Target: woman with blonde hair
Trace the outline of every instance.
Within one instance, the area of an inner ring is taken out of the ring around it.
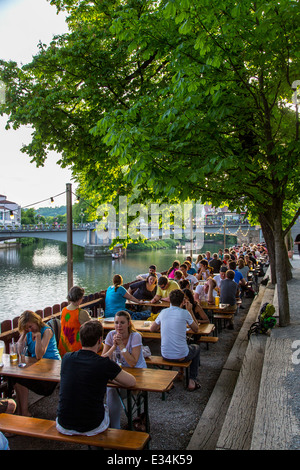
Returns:
[[[237,262],[237,271],[240,272],[245,280],[246,283],[247,281],[248,274],[249,270],[249,267],[246,265],[245,264],[244,260],[240,258]]]
[[[117,312],[114,319],[115,325],[115,329],[109,332],[105,340],[102,356],[104,357],[108,357],[113,360],[115,355],[119,355],[119,361],[121,366],[125,367],[146,368],[147,366],[143,354],[142,336],[135,329],[132,323],[130,315],[127,311],[122,310]],[[120,428],[120,420],[121,404],[118,393],[127,392],[124,390],[118,391],[111,387],[107,387],[107,404],[109,409],[110,419],[110,426],[114,428]]]
[[[19,319],[18,326],[20,337],[17,346],[20,351],[26,346],[28,349],[28,354],[37,359],[45,358],[59,360],[61,359],[57,346],[55,335],[51,327],[46,324],[39,315],[32,311],[26,310],[21,315]],[[34,380],[34,379],[13,378],[12,380],[17,397],[17,413],[26,416],[30,416],[28,408],[28,391],[30,390],[39,395],[46,396],[51,395],[57,385],[56,382]]]
[[[121,310],[127,311],[126,306],[126,300],[131,300],[137,303],[140,303],[140,301],[128,292],[123,286],[123,279],[121,275],[117,274],[113,278],[113,284],[107,288],[105,300],[105,317],[114,317],[117,312]]]

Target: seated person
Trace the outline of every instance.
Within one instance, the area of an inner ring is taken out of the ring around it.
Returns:
[[[180,265],[180,269],[183,275],[184,280],[185,279],[187,279],[190,281],[192,289],[195,285],[199,284],[198,283],[198,279],[194,276],[190,274],[188,274],[188,265],[185,263],[184,263]]]
[[[96,320],[91,320],[83,324],[80,329],[80,338],[83,348],[77,351],[65,354],[62,360],[59,402],[57,413],[56,426],[59,432],[71,435],[75,434],[94,435],[105,431],[109,426],[109,411],[107,405],[103,404],[108,381],[111,381],[121,387],[134,387],[136,383],[135,377],[121,369],[118,365],[107,357],[100,356],[98,352],[102,344],[103,332],[103,327],[101,323]]]
[[[212,269],[213,267],[213,273],[219,273],[220,271],[221,265],[222,267],[222,262],[218,257],[217,253],[214,253],[211,261],[209,261],[209,265]]]
[[[171,291],[177,289],[179,289],[179,286],[177,282],[171,279],[168,279],[167,276],[161,276],[158,281],[158,283],[157,292],[155,296],[150,302],[151,303],[155,303],[159,301],[160,300],[170,302],[169,296]]]
[[[216,281],[212,278],[208,278],[204,285],[198,285],[195,290],[194,297],[196,302],[206,301],[209,304],[215,304],[215,300],[214,299],[218,294],[215,288],[216,288]]]
[[[203,258],[209,262],[212,260],[211,253],[210,251],[206,251],[205,258]]]
[[[156,274],[157,278],[159,279],[161,275],[161,274],[157,272],[157,270],[156,265],[150,265],[149,268],[149,272],[145,274],[140,274],[137,276],[136,277],[137,280],[145,280],[148,276],[150,274]]]
[[[229,265],[229,269],[234,271],[235,275],[234,277],[234,281],[239,285],[241,286],[245,286],[246,285],[246,281],[241,272],[239,272],[236,268],[236,262],[234,261],[230,261],[228,267]]]
[[[191,290],[187,288],[188,289],[184,288],[183,291],[185,295],[186,301],[186,306],[185,304],[186,309],[190,312],[193,317],[199,324],[204,323],[209,323],[209,319],[208,317],[202,308],[199,304],[194,298],[193,294]]]
[[[198,273],[196,274],[196,278],[199,280],[206,280],[209,276],[210,278],[210,271],[208,265],[208,261],[204,259],[200,261],[200,268],[198,269]]]
[[[119,311],[115,316],[115,329],[109,332],[106,337],[102,357],[108,357],[113,360],[113,354],[115,351],[119,353],[122,367],[127,367],[146,368],[147,366],[143,354],[142,335],[136,331],[132,323],[129,313],[125,311]],[[111,427],[120,429],[120,424],[121,402],[119,396],[120,393],[123,399],[127,396],[126,391],[121,389],[118,390],[111,387],[107,387],[107,404],[109,409],[110,421],[110,425]]]
[[[20,351],[27,345],[29,354],[38,360],[42,358],[61,360],[54,332],[42,319],[37,313],[27,310],[19,316],[18,328],[20,335],[17,345]],[[30,416],[28,408],[28,392],[30,390],[39,395],[46,396],[50,396],[58,384],[56,382],[22,378],[10,378],[16,390],[18,414],[25,416]]]
[[[161,353],[163,358],[167,360],[178,361],[178,363],[192,360],[190,367],[190,377],[188,387],[189,392],[200,388],[200,385],[197,381],[200,353],[200,349],[199,345],[193,344],[188,345],[186,339],[186,329],[187,325],[196,333],[198,330],[198,324],[189,312],[182,308],[186,305],[185,295],[181,290],[175,289],[170,294],[170,307],[162,310],[150,327],[150,331],[155,332],[161,331]]]
[[[69,352],[81,349],[81,343],[79,339],[79,334],[80,326],[85,322],[92,319],[86,310],[80,308],[84,294],[84,289],[78,286],[73,286],[68,293],[68,298],[69,304],[63,308],[61,316],[61,334],[58,347],[61,357],[67,352]]]
[[[196,263],[192,261],[192,257],[190,256],[186,256],[186,261],[187,261],[191,264],[191,268],[195,269],[195,272],[191,274],[195,274],[197,271]]]
[[[191,284],[189,280],[187,279],[181,279],[179,282],[179,286],[181,290],[186,289],[191,289]]]
[[[238,292],[238,286],[234,280],[234,276],[235,274],[233,270],[227,270],[225,280],[221,282],[220,293],[220,303],[229,304],[224,311],[235,312],[237,308],[236,300]],[[233,324],[232,319],[228,327],[233,328]]]
[[[181,271],[179,269],[175,271],[174,278],[174,282],[175,280],[178,284],[179,282],[179,281],[183,279],[183,275]]]
[[[218,292],[219,294],[220,292],[220,288],[221,282],[226,278],[226,274],[227,268],[228,267],[222,266],[220,270],[220,271],[221,272],[214,276],[214,279],[216,283],[216,288]]]
[[[134,295],[135,298],[141,300],[152,300],[156,293],[157,287],[157,278],[156,274],[149,274],[146,280],[134,282],[135,283],[130,284],[128,291],[130,294]]]
[[[131,300],[137,303],[140,303],[140,300],[139,300],[128,292],[123,286],[123,279],[121,275],[116,274],[113,278],[113,285],[108,287],[106,292],[105,305],[105,312],[104,317],[113,317],[120,310],[125,310],[130,311],[126,309],[126,300]]]
[[[172,265],[167,272],[167,274],[166,274],[168,278],[173,279],[174,279],[175,272],[179,269],[180,263],[178,260],[175,260]]]
[[[197,270],[196,269],[192,267],[191,262],[189,260],[185,260],[184,264],[188,265],[187,266],[187,274],[192,275],[196,274],[197,272]]]
[[[229,253],[225,253],[223,258],[222,265],[223,266],[229,267],[228,266],[228,264],[231,260]]]

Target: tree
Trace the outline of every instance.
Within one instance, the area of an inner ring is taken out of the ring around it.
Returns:
[[[125,1],[109,1],[51,0],[57,7],[68,10],[70,33],[54,39],[48,48],[41,44],[39,53],[31,63],[20,69],[13,63],[2,63],[1,78],[8,88],[7,101],[2,110],[10,115],[9,122],[16,126],[31,123],[35,130],[31,144],[23,149],[38,164],[43,164],[48,150],[54,149],[62,154],[61,166],[71,165],[80,183],[82,194],[91,196],[91,204],[112,200],[120,194],[132,194],[133,188],[138,186],[140,199],[172,200],[200,199],[217,205],[225,202],[232,208],[245,208],[252,217],[259,220],[270,252],[273,282],[277,281],[280,323],[283,327],[290,322],[286,280],[292,275],[283,238],[299,214],[299,141],[295,136],[295,113],[288,107],[292,94],[291,85],[296,80],[299,67],[300,5],[296,0],[262,1],[205,0]]]
[[[34,208],[30,208],[28,209],[22,209],[21,212],[21,224],[28,225],[34,225],[38,223],[38,220]]]

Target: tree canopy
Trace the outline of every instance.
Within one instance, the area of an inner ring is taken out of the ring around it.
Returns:
[[[246,208],[251,215],[259,220],[270,251],[273,275],[278,281],[280,310],[288,315],[286,282],[288,264],[284,241],[285,232],[299,213],[299,141],[296,137],[295,111],[291,106],[293,82],[299,78],[300,3],[295,0],[264,1],[204,0],[106,0],[51,0],[52,4],[68,13],[69,33],[55,38],[48,47],[41,43],[39,52],[30,63],[19,69],[14,62],[1,62],[0,77],[7,86],[6,103],[0,109],[9,115],[9,123],[15,127],[30,123],[34,129],[32,142],[23,149],[37,165],[42,165],[50,149],[61,153],[61,166],[71,166],[80,183],[81,194],[95,203],[115,200],[118,195],[132,194],[135,187],[141,200],[175,200],[198,199],[218,205],[225,202],[233,209]]]

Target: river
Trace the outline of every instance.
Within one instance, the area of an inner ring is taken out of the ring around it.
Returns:
[[[11,319],[20,315],[26,309],[37,310],[65,301],[67,294],[67,249],[66,244],[57,242],[40,241],[38,245],[32,245],[0,249],[0,293],[1,297],[0,310],[0,323],[4,320]],[[181,263],[185,258],[185,252],[167,249],[135,252],[127,252],[126,257],[113,261],[111,257],[97,258],[84,258],[84,248],[73,246],[73,277],[74,285],[79,285],[84,288],[87,295],[107,288],[111,283],[114,274],[121,274],[125,283],[135,279],[136,275],[148,272],[149,264],[155,264],[158,271],[166,271],[177,258]],[[209,250],[213,253],[223,246],[209,243],[203,245],[202,252]]]

